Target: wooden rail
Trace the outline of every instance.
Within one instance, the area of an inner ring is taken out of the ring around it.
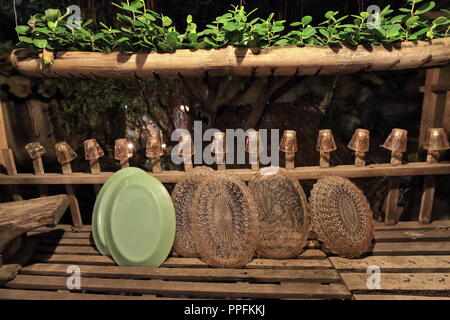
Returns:
[[[336,175],[348,178],[361,178],[365,177],[396,176],[439,175],[450,174],[450,163],[441,163],[431,164],[424,162],[415,162],[399,166],[393,166],[389,164],[374,164],[363,167],[356,167],[353,165],[342,165],[325,168],[321,168],[317,166],[307,167],[298,167],[288,170],[292,176],[297,179],[317,179],[329,175]],[[114,172],[102,172],[97,175],[86,173],[74,173],[70,175],[66,175],[55,173],[46,173],[41,175],[29,174],[20,174],[12,175],[0,174],[0,185],[9,185],[34,184],[38,185],[45,184],[103,184]],[[163,171],[159,173],[148,173],[163,183],[177,183],[184,175],[185,171]],[[245,181],[250,181],[257,171],[253,171],[250,169],[226,169],[227,172],[234,174]]]
[[[11,56],[12,65],[25,76],[38,77],[119,78],[147,78],[160,77],[177,78],[181,75],[187,77],[202,77],[206,73],[210,76],[281,76],[331,74],[345,74],[363,71],[372,71],[413,69],[443,65],[450,61],[450,37],[429,41],[405,42],[389,46],[374,46],[368,49],[360,45],[354,48],[342,47],[331,48],[327,47],[275,47],[263,49],[237,48],[231,46],[222,49],[180,50],[170,53],[148,53],[128,54],[117,52],[108,53],[88,52],[59,52],[54,55],[53,64],[43,69],[39,58],[25,49],[15,50]]]

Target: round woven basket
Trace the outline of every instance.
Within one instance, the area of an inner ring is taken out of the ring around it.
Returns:
[[[334,253],[347,258],[356,258],[369,249],[373,238],[374,228],[372,213],[368,202],[362,191],[353,184],[350,180],[336,176],[329,176],[319,180],[315,185],[310,196],[310,212],[312,228],[324,245]]]
[[[259,223],[254,200],[248,187],[238,178],[230,174],[217,172],[213,175],[207,176],[205,180],[198,188],[196,192],[192,214],[192,232],[197,250],[204,262],[211,266],[237,268],[245,266],[253,257],[259,238]]]
[[[207,176],[214,173],[213,169],[206,167],[195,167],[193,170],[185,174],[182,179],[176,185],[172,193],[172,200],[174,205],[176,216],[176,231],[174,245],[175,252],[185,257],[199,257],[193,240],[191,231],[192,229],[191,218],[195,193],[199,186]]]
[[[252,179],[249,185],[257,206],[261,233],[261,237],[257,249],[257,253],[266,258],[279,259],[286,259],[296,257],[302,251],[308,237],[310,227],[308,213],[308,208],[307,199],[301,186],[298,180],[291,178],[287,170],[279,167],[268,167],[260,170]]]

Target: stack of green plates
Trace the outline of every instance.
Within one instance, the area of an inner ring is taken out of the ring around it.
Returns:
[[[158,267],[163,263],[169,254],[174,241],[176,224],[174,207],[170,195],[160,182],[141,169],[131,167],[120,170],[112,175],[103,186],[97,198],[94,208],[92,220],[92,230],[95,243],[101,254],[111,257],[121,266],[137,266]]]

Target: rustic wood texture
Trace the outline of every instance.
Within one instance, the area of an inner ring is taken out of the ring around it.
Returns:
[[[399,166],[393,166],[389,164],[371,164],[364,167],[356,167],[353,165],[342,165],[325,168],[321,168],[317,166],[307,167],[298,167],[288,170],[294,179],[318,179],[330,175],[336,175],[348,178],[377,177],[382,176],[404,176],[427,175],[435,175],[450,174],[450,163],[444,162],[431,165],[425,162],[413,162]],[[69,175],[65,175],[56,173],[48,173],[39,176],[32,174],[19,174],[12,176],[0,174],[0,184],[10,184],[14,185],[21,184],[103,184],[114,172],[102,172],[98,175],[94,175],[87,173],[74,173]],[[185,172],[183,171],[163,171],[160,173],[148,173],[163,183],[176,183],[181,180]],[[227,171],[237,176],[245,181],[250,181],[256,172],[250,169],[227,169]]]
[[[353,299],[382,300],[411,300],[434,299],[450,299],[450,221],[437,221],[427,225],[423,225],[418,222],[400,222],[396,225],[390,226],[376,223],[375,244],[372,255],[357,259],[348,259],[334,256],[329,258],[334,267],[338,272],[353,295]],[[370,275],[367,271],[369,266],[376,266],[380,268],[380,287],[368,289],[367,282]]]
[[[8,175],[13,175],[13,176],[17,175],[17,171],[14,158],[13,153],[11,149],[3,149],[1,150],[2,152],[3,160],[5,163],[6,170]],[[22,195],[21,197],[20,192],[18,186],[11,185],[10,188],[12,192],[13,198],[15,201],[19,201],[23,200]]]
[[[59,195],[48,197],[28,200],[4,203],[0,203],[0,253],[8,242],[18,236],[38,227],[45,225],[56,225],[67,208],[68,206],[68,199],[66,195]]]
[[[82,217],[81,219],[81,214],[77,198],[72,184],[65,182],[65,187],[67,195],[69,202],[70,211],[73,225],[76,230],[80,230],[83,226]],[[65,163],[61,164],[62,172],[61,177],[71,177],[73,173],[72,172],[71,163]],[[91,176],[96,176],[95,174]]]
[[[423,88],[424,96],[423,101],[421,121],[420,125],[419,142],[418,148],[421,153],[427,134],[429,128],[438,128],[443,126],[444,122],[444,114],[450,111],[446,110],[448,107],[448,103],[446,100],[447,93],[444,91],[432,90],[436,89],[436,85],[439,85],[444,82],[450,82],[450,67],[444,68],[434,68],[427,70],[425,85]]]
[[[369,50],[361,46],[354,48],[307,47],[303,48],[291,47],[276,47],[264,49],[252,49],[228,47],[223,49],[213,50],[178,50],[172,53],[143,53],[130,55],[122,53],[56,52],[53,64],[42,70],[39,59],[24,49],[15,50],[11,55],[11,62],[16,69],[24,75],[34,77],[92,77],[115,78],[153,78],[155,74],[161,77],[177,78],[181,75],[188,77],[202,77],[206,71],[209,76],[224,76],[228,75],[239,76],[267,76],[271,75],[280,76],[328,74],[346,74],[366,70],[371,71],[413,69],[447,64],[450,59],[450,39],[444,38],[430,41],[407,42],[388,48],[381,46],[374,46]]]
[[[183,258],[172,256],[159,268],[118,267],[112,259],[100,255],[93,246],[89,226],[83,226],[79,233],[72,232],[70,226],[42,227],[28,233],[29,237],[40,242],[27,266],[20,270],[18,276],[6,284],[7,289],[0,290],[0,299],[14,299],[18,296],[31,300],[31,293],[43,298],[65,299],[71,295],[79,295],[77,299],[95,299],[94,295],[100,295],[99,299],[116,299],[133,296],[139,299],[188,298],[268,298],[291,299],[386,299],[411,300],[432,298],[443,299],[450,298],[450,221],[437,221],[424,226],[416,222],[401,222],[391,226],[375,222],[375,244],[366,255],[358,259],[346,259],[332,255],[327,257],[326,251],[317,249],[317,240],[310,240],[306,250],[294,259],[278,260],[256,258],[243,269],[232,269],[210,268],[198,258]],[[67,272],[68,265],[78,265],[81,269],[83,293],[66,290]],[[367,266],[379,265],[381,272],[381,289],[367,289]]]
[[[3,114],[3,109],[1,99],[0,101],[0,150],[7,149],[8,149],[8,144],[7,140],[6,131]],[[0,167],[2,166],[6,167],[6,161],[5,161],[3,153],[0,153]],[[1,173],[1,169],[0,171]]]

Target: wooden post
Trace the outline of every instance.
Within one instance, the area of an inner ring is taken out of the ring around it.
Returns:
[[[185,156],[183,157],[184,167],[185,171],[188,172],[192,170],[193,169],[192,158],[191,160],[191,155],[187,156]]]
[[[7,172],[8,175],[17,175],[17,171],[14,158],[13,153],[11,149],[2,149],[3,160],[5,161],[5,165]],[[13,195],[13,199],[16,201],[22,201],[23,199],[21,195],[20,194],[18,186],[14,185],[11,185],[10,187]]]
[[[325,168],[330,167],[330,152],[320,152],[320,166],[321,168]]]
[[[216,153],[215,155],[217,167],[217,170],[222,171],[220,170],[225,170],[226,168],[225,153]]]
[[[75,231],[80,231],[83,226],[81,215],[81,214],[76,196],[72,185],[66,184],[68,185],[65,185],[66,190],[69,201],[69,205],[72,218],[73,226]],[[72,173],[72,169],[69,161],[68,163],[61,164],[62,171],[63,175],[71,175]]]
[[[433,206],[435,189],[436,180],[434,176],[425,176],[424,179],[423,192],[422,190],[421,202],[419,212],[419,222],[422,224],[426,224],[430,223],[431,219],[431,215]],[[430,164],[434,164],[439,162],[440,155],[439,151],[428,151],[427,156],[427,162]]]
[[[37,175],[42,175],[45,173],[42,159],[42,155],[44,155],[46,151],[45,150],[41,145],[39,142],[33,142],[31,143],[26,145],[25,148],[27,151],[32,160],[34,172]],[[48,187],[45,185],[40,184],[38,186],[39,194],[42,198],[43,197],[48,195]]]
[[[152,164],[152,172],[155,173],[159,173],[163,170],[161,170],[160,158],[151,158]]]
[[[254,171],[258,171],[259,169],[259,161],[258,153],[249,153],[249,159],[251,166],[251,170]]]
[[[438,85],[443,82],[450,82],[450,67],[436,67],[436,68],[427,69],[425,85],[422,89],[424,93],[421,121],[420,125],[419,144],[418,149],[420,153],[423,148],[428,130],[429,128],[438,128],[443,127],[444,117],[445,114],[450,114],[450,102],[446,102],[446,96],[450,96],[450,94],[445,91],[433,91],[433,86]]]
[[[364,152],[355,152],[355,166],[358,167],[364,167],[366,163],[365,161],[366,157],[366,153]]]
[[[288,169],[294,169],[295,167],[295,153],[293,152],[286,152],[285,155],[285,168]]]
[[[89,160],[91,174],[98,175],[101,173],[100,165],[98,159],[94,160]],[[102,185],[96,184],[94,185],[93,185],[96,196],[100,192],[101,186]]]
[[[385,222],[386,224],[391,225],[397,223],[398,217],[398,210],[399,188],[399,177],[389,177],[389,190],[386,201]],[[402,164],[403,153],[391,151],[391,165],[397,166]]]
[[[2,106],[1,99],[0,102],[0,148],[1,150],[6,149],[8,149],[8,145],[7,141],[6,132],[4,121]],[[7,167],[6,166],[6,160],[3,155],[3,153],[1,153],[0,156],[0,167],[3,166]],[[1,169],[0,171],[1,173]]]

